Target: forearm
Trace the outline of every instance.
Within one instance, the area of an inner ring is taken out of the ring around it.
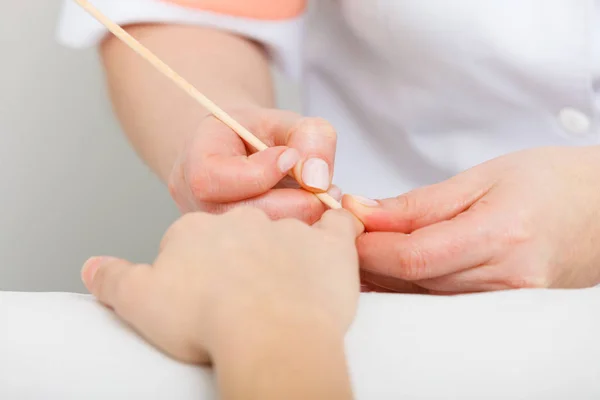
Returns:
[[[167,180],[178,153],[187,135],[193,132],[207,111],[117,39],[112,37],[104,42],[101,49],[110,95],[117,115],[127,136],[139,154],[161,179]],[[229,107],[255,105],[269,107],[274,105],[273,85],[268,62],[264,49],[250,41],[218,30],[187,26],[163,25],[136,25],[125,28],[133,35],[202,92],[222,107]]]
[[[296,324],[287,322],[283,324],[271,324],[261,329],[257,326],[246,327],[242,330],[236,329],[235,336],[224,341],[219,352],[214,359],[221,398],[228,400],[310,399],[348,400],[353,398],[345,356],[343,335],[322,324]]]

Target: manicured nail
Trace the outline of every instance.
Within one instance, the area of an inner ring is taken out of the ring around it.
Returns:
[[[328,192],[329,195],[339,202],[342,200],[343,195],[342,191],[339,187],[335,186],[332,186]]]
[[[330,183],[329,166],[324,160],[316,158],[311,158],[304,163],[302,173],[302,179],[305,185],[315,189],[326,190],[330,187]]]
[[[352,198],[357,202],[365,206],[370,207],[375,207],[379,206],[379,203],[377,201],[373,200],[360,196],[354,196],[353,194]]]
[[[300,155],[298,151],[294,149],[290,148],[281,154],[278,160],[277,164],[279,169],[282,173],[286,173],[290,171],[297,163],[300,159]]]

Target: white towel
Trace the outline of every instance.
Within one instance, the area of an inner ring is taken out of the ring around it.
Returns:
[[[451,297],[362,294],[359,314],[347,339],[347,350],[357,399],[493,399],[530,399],[559,400],[600,399],[600,289],[570,291],[529,290]],[[183,365],[168,358],[147,344],[89,296],[70,294],[0,292],[0,399],[155,399],[206,400],[217,399],[210,369]]]

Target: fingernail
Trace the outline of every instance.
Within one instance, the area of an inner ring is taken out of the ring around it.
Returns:
[[[326,190],[330,187],[330,183],[329,166],[324,160],[316,158],[311,158],[304,163],[302,173],[302,179],[305,185],[315,189]]]
[[[290,148],[281,154],[278,160],[277,164],[279,169],[282,173],[286,173],[290,171],[297,163],[300,159],[300,155],[298,151],[294,149]]]
[[[360,196],[354,196],[353,194],[352,198],[357,202],[365,206],[371,207],[375,207],[379,206],[379,203],[377,201]]]
[[[343,194],[342,190],[338,187],[336,186],[332,186],[328,192],[329,195],[339,202],[342,200]]]
[[[90,286],[96,273],[101,265],[116,259],[112,257],[92,257],[85,263],[82,269],[82,279],[86,285]]]

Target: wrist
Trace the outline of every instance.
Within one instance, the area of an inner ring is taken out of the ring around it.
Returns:
[[[344,350],[344,334],[331,322],[308,316],[269,320],[263,318],[254,320],[246,319],[244,324],[231,325],[232,329],[220,332],[221,336],[211,354],[222,397],[229,399],[266,399],[275,398],[300,399],[310,398],[351,399],[352,393]]]
[[[223,307],[216,311],[218,318],[213,325],[216,329],[213,333],[212,352],[216,356],[223,355],[239,345],[244,346],[251,342],[257,347],[262,347],[271,343],[271,337],[288,337],[293,340],[296,334],[302,335],[308,331],[330,342],[334,341],[343,342],[345,333],[328,315],[313,307],[299,307],[289,303],[263,304],[258,303],[252,306],[240,307],[232,307],[228,310]]]

